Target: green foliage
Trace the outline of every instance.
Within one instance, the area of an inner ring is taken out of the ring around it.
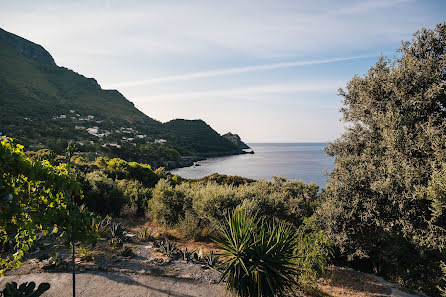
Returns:
[[[167,241],[162,241],[159,246],[159,250],[164,254],[170,257],[172,257],[176,255],[180,251],[177,247],[176,243],[167,239],[165,240]]]
[[[91,222],[91,231],[96,234],[101,238],[105,238],[108,233],[110,226],[111,222],[111,218],[108,216],[107,216],[103,219],[97,218],[93,218]]]
[[[153,216],[155,220],[161,223],[165,224],[169,226],[173,226],[179,222],[180,218],[184,218],[184,211],[185,197],[183,192],[180,188],[175,189],[170,185],[168,181],[164,180],[160,180],[153,190],[152,194],[152,198],[149,203],[149,207]]]
[[[88,213],[79,211],[78,207],[73,204],[69,198],[81,195],[80,186],[68,172],[65,164],[54,167],[47,161],[32,161],[25,156],[20,145],[15,146],[9,138],[1,142],[0,149],[0,242],[2,248],[0,263],[0,274],[4,274],[6,270],[19,265],[21,259],[39,237],[43,237],[48,235],[59,236],[67,235],[72,236],[79,240],[86,240],[91,233],[89,229],[91,217]],[[11,242],[13,247],[7,248]]]
[[[296,268],[295,263],[296,259],[294,249],[296,236],[291,227],[284,224],[268,224],[242,211],[237,211],[229,215],[222,231],[222,238],[219,243],[222,253],[224,272],[221,279],[226,281],[227,288],[239,296],[281,296],[292,290],[296,283],[295,278],[299,272]]]
[[[316,284],[317,277],[321,275],[333,254],[331,241],[325,233],[321,229],[316,217],[312,215],[312,217],[305,219],[302,225],[297,229],[297,233],[295,253],[297,266],[299,267],[300,273],[299,281],[301,285],[312,286]]]
[[[202,120],[189,120],[177,119],[166,123],[164,125],[168,132],[167,140],[176,146],[181,148],[184,152],[205,154],[206,153],[221,152],[225,153],[234,152],[241,150],[234,144],[221,136]]]
[[[76,249],[77,256],[83,261],[93,261],[95,257],[98,254],[95,251],[83,246],[78,246]]]
[[[445,233],[446,221],[446,161],[441,167],[433,172],[427,188],[427,197],[431,202],[431,216],[430,225],[433,231],[430,235],[435,234],[436,243],[430,242],[430,244],[434,244],[444,250],[446,237],[440,235]]]
[[[119,190],[123,192],[124,198],[126,202],[126,205],[131,205],[136,207],[135,212],[132,216],[140,216],[144,215],[147,209],[149,199],[151,194],[149,188],[144,187],[142,183],[137,180],[115,180],[116,184]]]
[[[124,231],[122,227],[121,223],[113,222],[110,226],[110,245],[114,247],[121,246],[123,245],[124,237]]]
[[[118,237],[123,238],[124,234],[124,231],[122,227],[121,223],[113,222],[110,226],[110,232],[111,238],[115,238]]]
[[[86,174],[86,182],[84,185],[84,202],[88,208],[100,214],[105,215],[111,214],[115,215],[119,215],[121,209],[125,202],[124,193],[119,189],[114,180],[108,177],[101,171],[95,171]]]
[[[446,297],[446,264],[443,262],[441,262],[441,266],[442,274],[443,274],[441,278],[442,283],[443,287],[439,286],[436,288],[438,288],[440,292],[442,297]]]
[[[277,178],[273,181],[260,181],[238,186],[212,183],[190,183],[184,182],[178,185],[174,185],[166,181],[160,181],[152,192],[153,197],[150,203],[150,213],[158,223],[166,223],[170,226],[177,226],[185,237],[197,239],[207,236],[217,229],[218,225],[225,221],[224,214],[237,208],[249,212],[256,211],[259,216],[280,221],[286,221],[296,226],[300,225],[304,218],[312,215],[319,202],[317,185],[313,184],[307,185],[300,181],[289,181],[285,179]]]
[[[150,241],[154,239],[153,234],[153,228],[143,227],[139,230],[138,229],[137,236],[138,240],[142,241],[140,242],[145,242]]]
[[[240,200],[236,193],[236,190],[231,186],[224,186],[213,183],[209,183],[205,185],[198,185],[194,187],[186,188],[192,199],[192,209],[199,217],[206,221],[210,222],[211,225],[215,226],[224,221],[226,213],[235,209],[240,202]]]
[[[363,77],[355,76],[340,93],[344,100],[343,116],[349,127],[342,137],[327,146],[327,154],[336,157],[335,168],[326,189],[327,198],[319,211],[327,233],[339,248],[343,256],[362,264],[362,269],[371,269],[413,289],[421,290],[429,294],[438,295],[435,285],[439,278],[439,260],[445,260],[444,245],[446,239],[444,208],[444,170],[441,165],[446,159],[446,121],[445,82],[446,23],[437,25],[435,30],[423,30],[415,34],[413,40],[404,43],[400,49],[401,55],[392,62],[382,57]],[[408,260],[408,251],[412,256]]]
[[[33,282],[27,282],[23,283],[18,287],[16,282],[6,283],[4,290],[0,292],[0,296],[5,297],[37,297],[42,295],[45,291],[49,290],[51,284],[47,283],[41,283],[38,288],[34,291],[36,284]]]
[[[220,185],[227,185],[238,186],[255,182],[255,180],[243,177],[237,176],[230,176],[222,174],[215,173],[213,174],[199,179],[191,180],[199,183],[206,184],[209,182],[214,182]]]

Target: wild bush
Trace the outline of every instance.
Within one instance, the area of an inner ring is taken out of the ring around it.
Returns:
[[[148,202],[151,196],[151,192],[149,188],[144,187],[142,183],[137,180],[129,180],[125,179],[123,180],[116,180],[116,184],[119,190],[123,192],[123,195],[128,209],[134,209],[134,213],[130,213],[127,215],[140,216],[145,214],[147,210],[148,206]]]
[[[184,219],[185,211],[185,204],[186,202],[185,193],[180,189],[181,185],[175,188],[166,180],[160,180],[153,190],[152,193],[152,198],[149,203],[150,212],[155,220],[160,223],[165,224],[169,226],[173,226],[178,223],[182,219]]]
[[[342,136],[327,147],[327,153],[335,158],[335,166],[326,189],[326,199],[319,211],[327,233],[341,251],[343,256],[366,269],[379,273],[429,294],[438,296],[439,292],[435,288],[441,274],[439,264],[441,260],[446,260],[444,252],[446,222],[443,215],[444,201],[441,195],[442,190],[432,195],[427,194],[436,187],[432,181],[446,159],[446,104],[445,100],[446,86],[446,23],[437,25],[435,30],[423,29],[415,34],[413,39],[402,44],[399,55],[392,61],[383,57],[363,77],[355,76],[340,93],[344,100],[343,116],[348,128]],[[411,252],[410,259],[403,252]]]
[[[333,247],[332,243],[326,234],[322,230],[316,216],[311,216],[313,217],[306,218],[297,230],[296,244],[295,249],[296,261],[299,271],[300,269],[299,283],[304,286],[314,286],[318,277],[322,275],[326,266],[333,255]]]
[[[97,213],[104,215],[112,214],[118,216],[124,204],[126,203],[123,192],[119,189],[115,181],[107,176],[101,171],[95,171],[86,174],[86,184],[84,184],[84,201],[89,209]]]

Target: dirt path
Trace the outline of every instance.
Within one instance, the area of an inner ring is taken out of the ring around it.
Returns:
[[[77,297],[93,297],[97,296],[118,297],[159,297],[163,296],[178,297],[206,296],[213,297],[225,296],[225,289],[223,285],[213,284],[210,283],[156,276],[108,272],[96,272],[90,272],[80,273],[76,275],[76,279]],[[42,297],[72,297],[72,276],[68,273],[31,273],[33,274],[7,276],[0,279],[0,288],[3,289],[4,285],[8,282],[14,281],[18,283],[34,281],[37,285],[43,282],[50,282],[51,288]]]

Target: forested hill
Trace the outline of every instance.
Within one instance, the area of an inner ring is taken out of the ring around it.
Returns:
[[[164,124],[149,117],[139,110],[117,90],[103,90],[95,79],[86,77],[66,68],[57,66],[52,57],[42,46],[0,29],[0,133],[15,138],[28,149],[36,150],[47,147],[57,152],[64,150],[68,141],[74,141],[81,151],[99,152],[141,162],[172,160],[179,159],[179,155],[197,155],[230,154],[239,152],[238,147],[220,135],[204,122],[200,120],[175,120]]]

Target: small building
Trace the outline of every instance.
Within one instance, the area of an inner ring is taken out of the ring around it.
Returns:
[[[155,143],[158,144],[165,144],[167,141],[168,140],[162,139],[155,139]]]
[[[93,135],[96,135],[98,133],[99,129],[98,127],[90,127],[92,128],[88,128],[87,131],[89,133]]]

